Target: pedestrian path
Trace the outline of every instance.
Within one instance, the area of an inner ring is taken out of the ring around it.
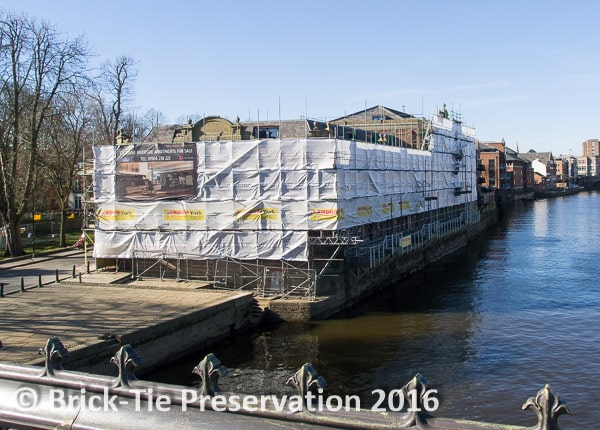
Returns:
[[[29,256],[25,256],[14,258],[8,258],[0,260],[0,272],[4,269],[8,269],[25,266],[30,264],[34,264],[40,262],[54,259],[82,254],[82,251],[76,250],[67,249],[67,250],[54,253],[46,254],[39,254],[34,257]]]
[[[97,343],[110,336],[117,338],[125,334],[153,327],[184,315],[213,307],[250,293],[227,292],[204,288],[206,283],[181,283],[146,280],[126,285],[111,285],[109,280],[128,274],[99,273],[82,275],[83,284],[63,282],[29,290],[23,293],[7,295],[0,300],[0,340],[2,344],[0,351],[0,361],[19,363],[31,363],[39,360],[38,351],[46,342],[49,337],[58,336],[69,350]]]

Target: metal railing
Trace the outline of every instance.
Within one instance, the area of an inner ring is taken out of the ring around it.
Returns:
[[[480,211],[464,211],[457,217],[425,224],[418,230],[411,232],[403,232],[386,235],[383,239],[373,242],[349,248],[346,251],[346,256],[349,261],[355,263],[361,263],[373,269],[379,266],[395,256],[404,254],[413,251],[422,247],[434,240],[439,240],[457,233],[461,231],[465,226],[475,224],[480,221]]]
[[[119,430],[176,428],[185,429],[248,427],[266,429],[290,428],[295,425],[308,425],[312,428],[368,429],[406,429],[413,428],[478,430],[560,430],[557,419],[564,414],[572,414],[569,408],[547,385],[523,403],[522,410],[533,410],[537,416],[536,427],[527,427],[452,419],[438,418],[433,415],[443,400],[422,375],[418,373],[407,383],[392,391],[394,400],[381,405],[382,409],[377,411],[361,408],[359,396],[325,395],[326,380],[307,362],[286,381],[293,394],[268,395],[222,392],[219,386],[219,378],[227,376],[228,370],[214,354],[208,354],[191,371],[200,380],[197,386],[189,387],[138,380],[134,371],[141,363],[141,358],[130,345],[122,345],[110,360],[116,366],[118,374],[114,377],[64,370],[61,363],[70,354],[59,339],[54,336],[39,350],[45,357],[45,367],[0,363],[0,429],[77,429],[86,428]]]

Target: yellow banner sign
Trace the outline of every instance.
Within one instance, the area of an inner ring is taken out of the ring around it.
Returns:
[[[357,216],[360,217],[367,217],[372,215],[372,206],[359,206],[357,210]]]
[[[412,245],[412,236],[407,236],[402,238],[401,245],[403,248],[408,247]]]
[[[311,209],[310,216],[310,221],[321,221],[342,220],[345,218],[344,211],[343,209],[322,209],[317,208]]]
[[[393,212],[394,211],[394,207],[393,203],[383,203],[381,207],[381,213],[385,214],[389,214]]]
[[[205,221],[205,210],[173,209],[164,209],[163,212],[163,220],[168,221]]]
[[[279,209],[275,208],[255,208],[257,209],[245,210],[239,209],[235,211],[234,217],[236,221],[257,221],[262,220],[271,221],[275,221],[279,220]]]
[[[131,209],[124,210],[116,209],[114,210],[100,210],[99,215],[98,213],[98,218],[107,221],[135,221],[135,210]]]

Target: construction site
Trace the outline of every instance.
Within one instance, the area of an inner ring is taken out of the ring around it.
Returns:
[[[93,201],[95,218],[90,226],[95,236],[94,256],[98,270],[129,271],[134,279],[151,278],[209,282],[214,288],[252,291],[259,297],[276,299],[280,303],[328,303],[319,310],[309,311],[298,319],[327,316],[353,303],[386,282],[393,282],[424,261],[420,251],[436,243],[436,249],[452,249],[460,244],[453,239],[481,222],[477,202],[477,164],[475,131],[443,110],[426,119],[378,105],[335,120],[230,121],[220,117],[206,117],[193,124],[157,126],[143,142],[129,142],[124,136],[116,146],[94,147]]]

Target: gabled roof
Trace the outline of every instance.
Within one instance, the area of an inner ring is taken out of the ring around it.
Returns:
[[[395,120],[401,119],[414,118],[414,116],[403,112],[380,105],[376,105],[369,108],[358,111],[332,120],[334,122],[342,120],[353,117],[364,118],[365,114],[369,117],[370,121],[372,116],[385,116],[392,120],[397,119]]]
[[[522,163],[527,161],[519,157],[517,153],[513,150],[507,147],[505,153],[507,163],[508,162],[518,162]]]
[[[550,160],[554,160],[551,152],[527,152],[525,153],[519,153],[518,155],[523,158],[524,158],[529,161],[532,162],[537,159],[538,160],[543,163],[547,165]]]

